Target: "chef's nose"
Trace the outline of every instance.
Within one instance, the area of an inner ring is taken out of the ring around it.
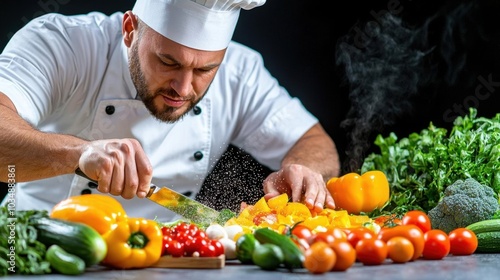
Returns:
[[[181,96],[186,96],[190,94],[192,90],[192,85],[193,75],[191,71],[179,71],[172,81],[170,86]]]

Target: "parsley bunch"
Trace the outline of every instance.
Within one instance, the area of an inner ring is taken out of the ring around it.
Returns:
[[[375,143],[380,149],[380,153],[372,153],[366,157],[361,168],[361,173],[371,170],[379,170],[385,173],[391,186],[391,197],[389,202],[381,209],[370,215],[376,215],[386,213],[404,214],[407,210],[420,209],[426,212],[435,207],[443,195],[445,188],[460,179],[473,178],[482,184],[492,187],[496,193],[500,193],[500,113],[492,118],[478,117],[476,108],[469,108],[469,115],[457,118],[449,134],[446,129],[435,127],[431,122],[428,128],[423,130],[419,133],[412,133],[406,138],[398,139],[394,132],[385,138],[378,134]]]

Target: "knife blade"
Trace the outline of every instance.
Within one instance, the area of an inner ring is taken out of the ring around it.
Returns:
[[[164,186],[163,187],[159,187],[152,183],[146,198],[175,213],[192,222],[203,226],[207,226],[216,221],[220,214],[220,212],[208,206],[188,197],[169,188]],[[75,172],[78,175],[97,184],[97,181],[90,178],[78,167]]]

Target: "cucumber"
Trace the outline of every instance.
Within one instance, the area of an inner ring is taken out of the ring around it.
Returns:
[[[77,275],[82,274],[85,270],[86,266],[84,261],[79,257],[75,255],[71,254],[67,252],[58,245],[54,244],[49,247],[46,252],[45,258],[55,270],[62,274],[69,275]]]
[[[483,232],[476,234],[478,242],[478,244],[477,248],[475,252],[478,253],[500,253],[500,231],[492,231],[488,232]]]
[[[252,254],[252,259],[253,263],[261,268],[261,269],[271,271],[278,269],[284,261],[284,254],[279,246],[271,243],[267,243],[257,246]]]
[[[283,263],[285,267],[292,271],[295,268],[303,268],[304,254],[300,249],[293,241],[290,237],[279,233],[271,229],[267,228],[259,228],[254,231],[254,235],[257,240],[262,244],[268,243],[277,245],[282,251],[284,255],[284,259]]]
[[[236,255],[238,260],[243,264],[251,264],[253,263],[252,256],[255,249],[261,245],[260,243],[255,237],[252,233],[247,233],[245,234],[240,236],[237,240],[235,246],[236,244]]]
[[[82,223],[73,222],[51,218],[41,218],[31,221],[37,232],[37,240],[44,244],[47,248],[53,245],[58,245],[68,253],[79,257],[85,262],[86,268],[100,262],[105,258],[107,251],[107,244],[99,233],[91,227]]]
[[[487,232],[500,231],[500,219],[491,219],[487,220],[484,220],[476,222],[465,227],[468,229],[474,232],[476,235],[480,233]]]

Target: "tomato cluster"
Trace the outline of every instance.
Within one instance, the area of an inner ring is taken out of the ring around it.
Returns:
[[[162,255],[170,255],[173,257],[181,257],[183,256],[188,257],[192,256],[207,257],[216,257],[224,254],[224,246],[217,240],[208,239],[206,232],[194,224],[185,222],[180,222],[172,226],[163,226],[161,230],[163,234],[163,240]]]
[[[448,234],[441,230],[432,228],[430,218],[422,211],[415,210],[407,212],[396,224],[390,227],[383,227],[376,233],[372,230],[364,227],[341,229],[337,228],[329,229],[325,232],[314,233],[307,227],[299,224],[291,228],[288,233],[304,251],[305,258],[304,267],[315,274],[338,270],[346,270],[357,261],[365,265],[380,265],[388,259],[395,263],[403,263],[416,260],[420,258],[432,260],[439,260],[451,254],[456,255],[469,255],[474,253],[478,245],[476,235],[471,231],[465,228],[458,228]]]

